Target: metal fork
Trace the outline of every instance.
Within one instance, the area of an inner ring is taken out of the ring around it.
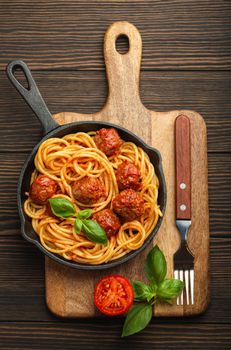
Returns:
[[[186,303],[187,305],[194,304],[194,258],[187,245],[187,234],[189,229],[191,225],[191,220],[176,220],[176,224],[180,232],[181,236],[181,243],[180,247],[177,251],[174,256],[174,278],[179,279],[183,281],[185,285]],[[177,299],[177,305],[184,305],[184,290],[181,294]]]
[[[191,151],[190,128],[190,122],[189,118],[183,115],[181,115],[176,118],[175,127],[175,158],[176,192],[176,226],[177,226],[181,236],[181,243],[179,248],[174,255],[174,278],[182,280],[185,285],[185,287],[181,294],[177,299],[177,305],[184,305],[185,301],[184,294],[186,297],[186,305],[194,304],[194,258],[187,245],[187,237],[188,231],[191,225]]]

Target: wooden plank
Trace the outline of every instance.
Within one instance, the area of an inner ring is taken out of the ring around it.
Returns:
[[[202,114],[206,122],[208,130],[208,152],[231,152],[231,125],[230,112],[231,108],[230,91],[231,72],[206,73],[202,72],[141,72],[141,99],[147,108],[158,111],[187,108],[197,110]],[[77,111],[81,113],[94,113],[103,107],[107,94],[106,78],[104,72],[79,72],[75,71],[61,72],[32,72],[35,78],[43,96],[53,114],[62,110]],[[0,75],[1,92],[0,99],[0,121],[1,125],[0,134],[1,143],[0,151],[25,152],[29,153],[41,136],[41,128],[37,119],[4,75]],[[14,146],[17,141],[17,148]]]
[[[26,60],[33,69],[58,69],[62,68],[89,69],[104,69],[102,57],[102,44],[104,32],[111,23],[123,20],[130,21],[139,28],[143,41],[143,69],[207,69],[231,69],[230,48],[230,21],[231,7],[229,1],[188,0],[186,5],[183,0],[165,1],[142,0],[138,1],[102,1],[92,0],[88,1],[60,0],[56,2],[52,0],[42,0],[38,2],[34,0],[1,0],[0,25],[2,55],[0,57],[0,68],[4,69],[7,62],[11,60],[20,58]]]
[[[103,324],[98,321],[93,320],[86,322],[82,321],[78,322],[53,323],[41,322],[0,323],[0,339],[1,345],[4,350],[13,350],[18,349],[29,350],[38,349],[45,350],[60,349],[64,347],[69,350],[83,349],[88,350],[95,350],[97,345],[97,349],[125,349],[132,348],[136,349],[165,350],[168,348],[184,350],[187,345],[187,349],[207,349],[211,350],[216,349],[229,350],[231,338],[230,331],[230,325],[225,324],[199,325],[185,322],[169,323],[163,323],[157,320],[152,320],[151,324],[141,333],[128,338],[120,338],[122,323],[122,319],[108,319],[106,327],[102,332]]]

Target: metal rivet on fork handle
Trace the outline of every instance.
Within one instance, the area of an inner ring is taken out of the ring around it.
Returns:
[[[181,211],[185,211],[187,208],[185,204],[181,204],[183,205],[180,205],[180,209]]]

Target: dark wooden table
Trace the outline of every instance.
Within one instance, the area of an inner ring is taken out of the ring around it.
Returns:
[[[231,267],[231,235],[230,231],[231,185],[230,177],[231,169],[231,116],[231,83],[230,35],[231,1],[212,1],[156,1],[117,1],[39,0],[0,0],[0,121],[0,204],[1,220],[0,243],[0,349],[50,349],[159,349],[231,349]],[[208,129],[209,189],[211,244],[211,285],[212,295],[211,304],[206,313],[198,317],[181,319],[153,319],[150,326],[143,332],[127,339],[120,339],[122,319],[84,319],[72,320],[58,319],[47,310],[44,299],[44,257],[31,245],[22,239],[16,201],[16,190],[19,173],[26,156],[41,136],[41,127],[33,114],[7,80],[4,72],[7,62],[19,58],[28,63],[52,113],[63,111],[94,112],[100,109],[105,101],[107,90],[102,50],[103,35],[108,25],[117,20],[127,20],[135,24],[141,32],[143,43],[143,55],[141,79],[141,93],[144,104],[151,109],[160,111],[182,108],[195,109],[204,116]]]

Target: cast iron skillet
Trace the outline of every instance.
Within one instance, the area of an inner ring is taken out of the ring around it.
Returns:
[[[24,213],[23,204],[26,198],[25,193],[29,191],[31,174],[34,170],[34,159],[40,144],[49,138],[54,137],[62,137],[67,134],[74,133],[79,131],[83,132],[94,131],[104,127],[112,127],[116,129],[123,140],[130,141],[143,148],[145,152],[149,155],[151,161],[155,168],[156,173],[160,183],[158,202],[163,214],[166,206],[166,186],[162,166],[161,156],[158,150],[150,147],[134,134],[120,126],[111,123],[98,121],[84,121],[72,123],[61,126],[53,119],[39,91],[28,67],[23,61],[18,60],[10,62],[6,70],[8,78],[34,112],[40,121],[43,127],[44,136],[40,142],[35,146],[25,163],[22,169],[19,179],[17,193],[17,198],[19,213],[21,221],[21,229],[22,235],[25,239],[34,244],[45,254],[56,261],[62,264],[76,269],[97,270],[114,267],[123,263],[131,259],[141,252],[152,240],[161,225],[162,218],[159,218],[157,225],[141,247],[135,251],[131,252],[116,260],[108,263],[104,263],[100,265],[91,265],[78,263],[69,261],[56,254],[50,252],[43,247],[39,240],[38,236],[33,229],[31,223],[31,219]],[[14,75],[15,70],[21,70],[24,74],[27,80],[28,88],[23,87]]]

